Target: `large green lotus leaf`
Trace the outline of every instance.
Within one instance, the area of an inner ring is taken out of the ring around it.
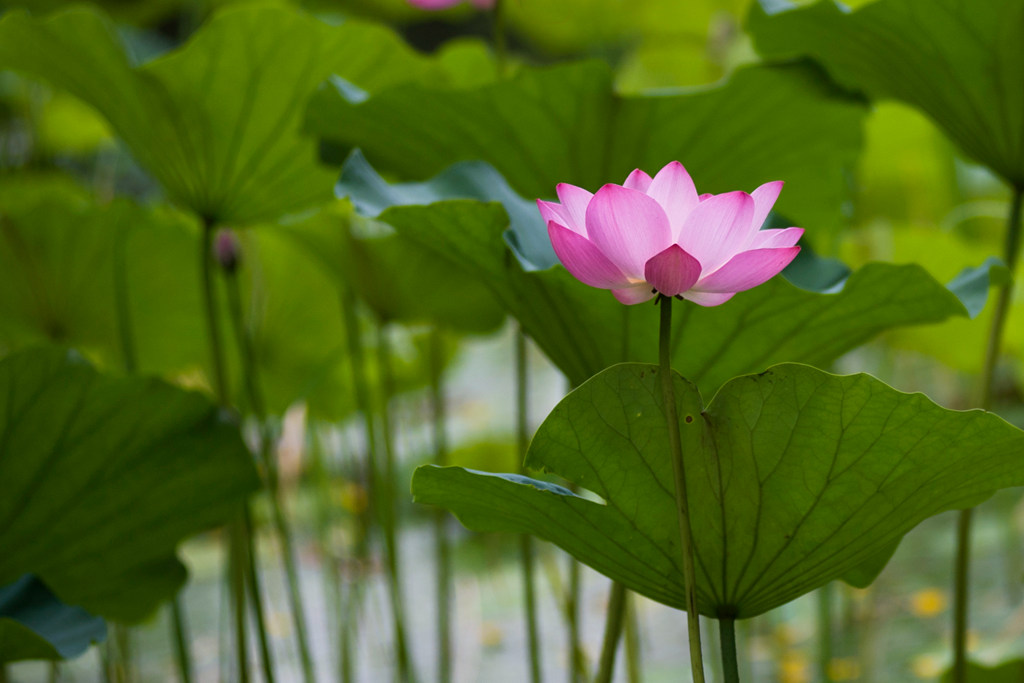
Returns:
[[[177,202],[216,222],[245,223],[269,219],[330,197],[334,173],[318,163],[315,142],[300,136],[301,114],[307,97],[327,76],[337,73],[364,89],[373,90],[409,79],[424,77],[437,68],[429,59],[419,56],[384,27],[352,21],[333,27],[286,6],[257,4],[218,12],[183,48],[139,67],[133,64],[110,21],[95,9],[75,8],[38,20],[22,12],[12,12],[0,19],[0,68],[14,68],[63,88],[100,111],[136,157]]]
[[[152,379],[103,375],[76,356],[60,349],[44,348],[20,352],[0,361],[0,514],[0,583],[9,583],[27,573],[36,574],[63,603],[80,606],[96,615],[122,621],[139,621],[176,592],[186,580],[186,570],[174,553],[181,540],[232,519],[247,495],[259,487],[258,477],[238,428],[226,423],[208,398]]]
[[[0,664],[29,659],[69,659],[80,655],[92,644],[106,639],[107,631],[105,621],[80,608],[64,604],[35,576],[25,575],[13,583],[0,587]]]
[[[702,615],[751,617],[784,604],[840,576],[882,552],[922,520],[946,510],[971,507],[1000,488],[1024,484],[1024,469],[1020,465],[1024,434],[993,414],[978,411],[959,412],[941,408],[920,394],[904,394],[867,375],[835,376],[804,365],[782,364],[763,373],[732,379],[706,407],[694,384],[674,375],[695,547],[698,603]],[[582,561],[639,593],[680,609],[685,603],[672,473],[658,367],[644,364],[624,364],[609,368],[570,394],[552,411],[533,439],[525,464],[557,474],[602,498],[597,501],[527,478],[429,466],[418,469],[412,483],[416,501],[448,507],[472,530],[528,532],[555,543]]]
[[[1021,28],[1024,24],[1024,0],[880,0],[851,12],[828,0],[800,9],[785,0],[763,1],[752,8],[749,24],[758,51],[767,58],[815,57],[842,85],[865,92],[873,97],[899,99],[927,113],[965,153],[986,165],[1014,186],[1024,186],[1024,87],[1024,43],[1021,39]]]
[[[197,279],[198,234],[192,221],[181,214],[161,208],[144,208],[123,199],[106,205],[97,204],[88,194],[55,178],[31,178],[21,182],[4,182],[0,191],[0,347],[15,348],[46,341],[73,346],[109,367],[124,367],[124,349],[118,326],[117,279],[121,273],[128,291],[126,299],[139,370],[146,373],[171,374],[186,371],[204,357],[205,349]]]
[[[800,289],[781,277],[736,296],[726,305],[710,308],[688,305],[679,306],[675,321],[673,363],[709,396],[726,380],[788,359],[823,366],[881,332],[896,327],[937,322],[968,313],[958,298],[918,266],[874,263],[855,271],[841,287],[828,293]],[[657,308],[651,305],[622,306],[608,292],[581,285],[560,265],[544,271],[526,271],[499,238],[508,220],[500,205],[454,199],[425,206],[395,206],[380,213],[380,220],[389,224],[433,258],[468,272],[476,283],[487,286],[573,384],[579,384],[606,367],[624,361],[650,361],[657,358]]]
[[[309,103],[306,126],[322,138],[361,148],[374,166],[413,179],[425,179],[457,161],[480,159],[493,165],[517,192],[528,198],[553,196],[556,183],[567,182],[595,191],[603,182],[621,183],[635,167],[654,172],[676,158],[686,165],[701,192],[749,191],[765,181],[783,179],[789,182],[779,201],[779,210],[808,228],[831,228],[839,223],[838,210],[847,194],[846,172],[860,148],[863,105],[836,91],[816,70],[799,66],[747,68],[734,73],[726,83],[707,89],[670,91],[644,96],[619,96],[613,91],[611,69],[598,61],[522,70],[510,80],[473,89],[443,89],[412,83],[381,91],[372,97],[352,97],[346,88],[336,86],[319,90]]]

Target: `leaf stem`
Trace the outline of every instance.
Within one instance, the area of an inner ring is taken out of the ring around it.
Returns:
[[[823,681],[830,681],[829,670],[830,664],[833,657],[832,621],[834,585],[829,583],[818,589],[816,596],[817,603],[818,663],[819,678]]]
[[[594,683],[611,683],[614,669],[616,654],[623,627],[626,608],[626,589],[620,582],[612,582],[609,598],[606,621],[598,672]]]
[[[542,683],[542,676],[539,637],[539,627],[536,603],[536,588],[535,584],[533,542],[531,536],[523,534],[520,539],[520,557],[522,570],[525,612],[529,658],[530,680],[534,683]],[[515,346],[516,409],[516,440],[520,474],[525,473],[525,458],[529,443],[528,410],[528,372],[526,342],[526,336],[519,327],[516,331]]]
[[[699,620],[697,605],[694,560],[685,473],[675,395],[673,373],[670,360],[671,348],[671,312],[672,298],[660,296],[659,364],[664,408],[675,481],[676,504],[680,535],[687,606],[687,616],[691,669],[694,683],[704,683],[704,677]]]
[[[258,572],[258,558],[254,535],[252,517],[250,507],[246,504],[243,515],[245,528],[244,538],[245,542],[245,569],[247,585],[255,619],[258,638],[261,665],[265,683],[275,683],[276,680],[271,652],[271,648],[267,632],[265,613],[263,607],[261,585]]]
[[[212,218],[203,215],[200,242],[200,274],[214,392],[218,405],[226,409],[229,405],[229,399],[220,329],[217,317],[212,249],[216,225]],[[245,533],[245,525],[242,519],[243,510],[239,509],[235,519],[228,526],[228,572],[234,628],[239,683],[248,683],[248,661],[245,604],[245,542],[240,535]]]
[[[264,485],[269,497],[272,518],[281,547],[291,614],[304,680],[308,683],[315,683],[315,677],[306,630],[306,621],[292,534],[285,515],[277,466],[273,452],[274,438],[268,422],[251,335],[245,324],[237,271],[227,270],[226,274],[229,311],[242,365],[244,382],[250,410],[259,427],[259,439],[258,454],[264,470]],[[253,604],[260,606],[259,595],[255,594]]]
[[[180,593],[172,599],[170,606],[171,618],[175,655],[180,683],[192,683],[192,662],[190,642],[187,636],[187,628],[183,603]]]
[[[626,609],[625,638],[625,651],[627,667],[627,680],[631,683],[640,683],[642,679],[640,638],[639,633],[639,621],[636,604],[635,596],[628,592],[625,594]]]
[[[439,507],[434,514],[435,548],[437,575],[438,683],[448,683],[451,679],[452,640],[451,635],[451,578],[452,572],[446,522],[448,513]],[[448,451],[446,427],[446,403],[443,383],[444,349],[444,339],[440,330],[435,326],[430,332],[429,347],[430,397],[433,427],[434,457],[436,464],[445,467],[448,463]]]
[[[394,387],[389,330],[384,322],[377,321],[377,361],[380,386],[380,401],[379,414],[384,458],[379,491],[382,501],[380,509],[385,541],[386,560],[399,678],[403,683],[414,681],[416,677],[410,656],[406,629],[401,577],[395,499],[395,455],[392,440],[392,428],[390,410],[391,399],[394,394]]]
[[[734,618],[719,618],[719,623],[722,663],[725,683],[739,683],[739,676]]]
[[[570,656],[569,683],[585,683],[587,677],[585,672],[587,667],[581,644],[579,616],[579,612],[581,589],[581,566],[572,556],[567,555],[568,563],[568,589],[566,595],[565,608],[568,630],[568,641]]]
[[[1024,186],[1014,188],[1008,219],[1003,258],[1010,273],[1010,280],[1000,287],[986,347],[980,390],[980,407],[987,412],[992,407],[995,372],[1011,302],[1020,247]],[[952,670],[952,683],[966,683],[967,657],[966,646],[968,622],[968,597],[972,509],[960,510],[957,525],[957,543],[955,565],[953,618],[953,640],[954,660]]]

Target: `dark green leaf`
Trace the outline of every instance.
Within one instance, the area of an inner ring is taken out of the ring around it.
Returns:
[[[1024,484],[1019,460],[1024,434],[994,415],[980,411],[958,412],[939,407],[922,395],[901,393],[867,375],[836,376],[802,365],[786,364],[726,383],[706,408],[696,387],[676,374],[675,381],[697,564],[697,589],[700,612],[710,616],[750,617],[772,609],[841,576],[884,552],[919,522],[942,511],[973,506],[998,489]],[[447,507],[472,529],[528,532],[555,543],[595,569],[649,597],[678,608],[685,604],[672,471],[657,366],[624,363],[602,372],[563,399],[538,430],[527,457],[527,466],[553,472],[602,498],[600,503],[539,482],[430,466],[418,469],[412,484],[416,501]]]
[[[765,181],[784,179],[789,183],[779,202],[779,209],[813,231],[833,228],[839,221],[838,210],[847,194],[846,169],[855,159],[861,143],[860,125],[865,108],[824,83],[816,71],[800,67],[757,67],[740,70],[722,85],[702,90],[673,91],[635,98],[613,93],[611,70],[604,64],[593,62],[524,70],[509,80],[475,89],[442,89],[410,84],[384,90],[366,100],[347,98],[344,88],[330,87],[315,94],[308,109],[307,127],[322,138],[362,148],[374,166],[418,180],[434,175],[454,162],[479,159],[492,164],[520,194],[528,198],[553,196],[556,183],[569,182],[593,191],[606,182],[621,183],[635,167],[653,172],[676,158],[686,165],[701,192],[749,191]]]
[[[69,659],[80,655],[92,644],[106,639],[107,631],[105,622],[82,609],[64,604],[37,578],[31,575],[25,575],[13,583],[0,587],[0,663],[31,659]]]
[[[236,513],[247,495],[258,487],[258,478],[238,429],[225,423],[213,404],[200,394],[185,391],[152,379],[106,377],[75,356],[59,349],[36,349],[12,355],[0,362],[0,548],[0,583],[8,583],[30,572],[39,577],[61,601],[114,620],[131,621],[142,619],[183,585],[186,570],[175,556],[176,545],[184,538],[227,521]]]
[[[968,155],[986,165],[1010,183],[1024,188],[1024,55],[1021,28],[1024,24],[1024,0],[879,0],[852,13],[829,0],[799,9],[786,0],[763,1],[752,8],[749,24],[758,51],[766,57],[786,59],[803,56],[815,57],[844,86],[868,93],[871,97],[899,99],[927,113]]]

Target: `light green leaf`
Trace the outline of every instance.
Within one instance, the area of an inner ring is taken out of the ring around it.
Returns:
[[[22,71],[65,89],[101,112],[143,166],[161,183],[171,197],[198,214],[216,222],[245,223],[270,219],[329,198],[335,173],[318,163],[315,142],[300,136],[301,114],[307,97],[328,75],[336,73],[369,90],[425,76],[438,67],[415,53],[386,28],[353,21],[334,28],[287,6],[259,4],[223,10],[202,27],[183,48],[139,67],[127,55],[110,21],[96,10],[80,7],[37,20],[22,12],[10,12],[0,20],[0,67]]]
[[[92,644],[106,639],[107,631],[105,622],[82,609],[64,604],[37,578],[31,575],[25,575],[13,583],[0,587],[0,663],[32,659],[56,660],[73,658],[81,654]]]
[[[602,63],[591,62],[522,70],[512,79],[480,88],[456,90],[409,84],[381,91],[368,99],[347,97],[345,87],[327,87],[311,98],[306,127],[324,139],[361,148],[374,166],[415,180],[432,176],[456,161],[480,159],[493,165],[518,193],[528,198],[553,196],[556,183],[569,182],[593,191],[606,182],[621,183],[635,167],[654,172],[673,159],[683,161],[701,192],[750,191],[765,181],[784,179],[788,184],[777,208],[812,231],[830,229],[840,222],[838,210],[847,195],[846,173],[861,145],[862,104],[839,93],[814,70],[801,67],[755,67],[737,71],[723,84],[701,90],[679,90],[635,97],[614,94],[610,69]]]
[[[782,59],[809,56],[819,60],[840,84],[875,97],[897,99],[916,107],[930,116],[966,154],[989,167],[1012,185],[1024,188],[1024,87],[1024,43],[1021,39],[1021,28],[1024,24],[1024,0],[880,0],[851,12],[828,0],[800,9],[786,0],[763,1],[752,8],[749,24],[758,51],[767,58]]]
[[[1024,484],[1020,460],[1024,433],[994,415],[980,411],[956,412],[939,407],[922,395],[901,393],[867,375],[835,376],[803,365],[783,364],[762,373],[730,380],[706,407],[695,386],[676,374],[675,381],[696,556],[698,605],[702,615],[746,618],[771,610],[849,572],[885,550],[921,521],[942,511],[973,506],[998,489]],[[447,507],[473,530],[529,532],[559,545],[586,564],[652,599],[680,608],[685,604],[672,471],[657,366],[625,363],[606,370],[564,398],[537,431],[526,460],[529,467],[553,472],[602,498],[600,503],[538,481],[476,473],[458,468],[422,467],[413,478],[415,500]]]
[[[237,427],[225,424],[216,407],[202,395],[177,389],[158,380],[104,376],[72,354],[58,349],[35,349],[12,355],[0,362],[0,548],[0,585],[30,573],[37,575],[63,603],[80,606],[97,615],[121,621],[138,621],[175,593],[184,582],[186,571],[175,555],[176,545],[188,536],[228,521],[260,482]]]

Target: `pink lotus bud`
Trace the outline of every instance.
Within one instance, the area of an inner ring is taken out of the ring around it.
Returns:
[[[742,192],[698,196],[692,180],[682,164],[675,160],[664,167],[654,178],[637,168],[622,185],[607,184],[595,194],[568,184],[559,184],[556,189],[560,203],[537,200],[556,254],[568,271],[584,284],[610,290],[622,304],[635,304],[650,300],[657,294],[677,296],[707,307],[723,304],[737,293],[762,284],[783,270],[801,249],[796,244],[804,232],[802,228],[760,230],[782,188],[782,181],[767,182],[750,194]]]
[[[240,253],[241,251],[239,241],[232,230],[225,228],[219,230],[215,236],[214,241],[214,255],[218,263],[226,273],[233,273],[236,269],[240,261]]]
[[[408,0],[410,4],[425,10],[439,10],[448,8],[460,4],[464,0]],[[480,9],[492,9],[496,0],[470,0],[474,6]]]

